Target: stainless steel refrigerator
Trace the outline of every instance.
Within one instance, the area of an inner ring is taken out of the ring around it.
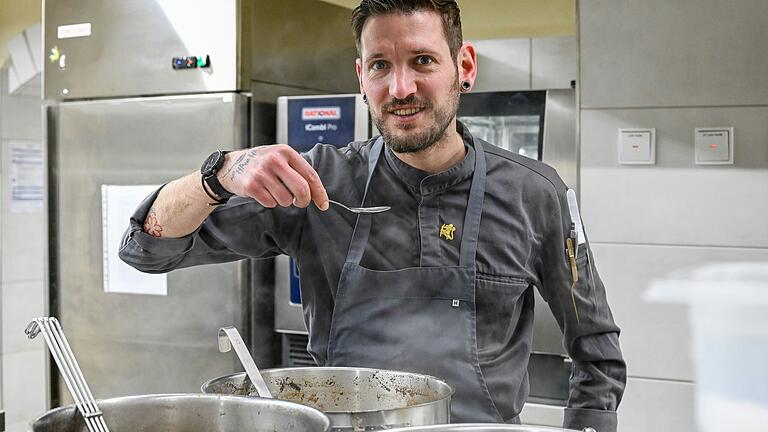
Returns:
[[[49,174],[49,289],[52,315],[58,316],[96,398],[133,394],[197,391],[203,381],[239,369],[232,355],[218,353],[216,338],[219,327],[235,324],[245,336],[259,365],[268,367],[280,354],[273,334],[273,263],[245,261],[173,271],[168,275],[166,295],[105,292],[108,255],[105,251],[105,186],[159,185],[198,169],[205,157],[216,149],[230,150],[274,142],[276,97],[282,95],[356,91],[354,68],[355,49],[349,29],[349,10],[314,0],[271,1],[239,0],[45,0],[44,5],[44,92]],[[52,401],[55,406],[71,399],[53,371]]]

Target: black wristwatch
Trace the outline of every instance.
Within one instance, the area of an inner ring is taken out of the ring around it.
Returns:
[[[205,192],[216,202],[210,205],[218,205],[225,204],[234,194],[228,191],[222,186],[217,177],[217,173],[224,163],[226,155],[229,151],[216,151],[209,156],[203,163],[201,167],[202,182],[202,186]]]

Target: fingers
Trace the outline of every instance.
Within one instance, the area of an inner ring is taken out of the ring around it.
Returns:
[[[265,187],[261,186],[254,186],[250,191],[249,196],[254,199],[263,206],[269,208],[275,208],[278,204],[272,195]]]
[[[328,209],[328,196],[324,186],[319,176],[313,167],[299,154],[292,150],[293,152],[288,161],[291,168],[305,180],[308,187],[310,198],[320,210],[324,211]],[[306,201],[308,206],[309,200]],[[299,197],[297,195],[297,202]]]
[[[286,163],[283,169],[278,169],[277,174],[279,179],[292,196],[292,203],[298,207],[305,208],[309,205],[311,198],[310,188],[308,182],[297,172]]]
[[[318,174],[310,164],[298,153],[292,148],[286,145],[262,146],[258,153],[254,153],[253,161],[245,161],[249,165],[243,186],[246,195],[250,196],[266,207],[271,208],[279,205],[285,207],[292,205],[306,209],[312,200],[320,210],[326,210],[329,204],[327,194]]]
[[[293,204],[294,200],[294,196],[278,178],[273,176],[263,176],[260,180],[260,184],[268,191],[277,204],[283,207],[287,207]]]

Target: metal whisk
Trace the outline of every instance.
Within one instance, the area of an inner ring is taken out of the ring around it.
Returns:
[[[66,338],[58,321],[55,317],[39,317],[30,322],[25,331],[29,339],[33,339],[42,332],[51,353],[75,402],[77,408],[83,417],[89,432],[110,432],[88,386]]]

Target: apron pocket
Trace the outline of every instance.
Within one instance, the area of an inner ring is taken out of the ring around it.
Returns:
[[[528,392],[527,370],[533,315],[533,287],[521,278],[493,275],[478,273],[476,280],[477,335],[479,361],[490,395],[504,420],[508,421],[519,415]]]
[[[521,279],[495,276],[478,273],[476,280],[476,288],[475,297],[477,312],[477,327],[478,347],[479,351],[494,351],[498,345],[506,345],[513,336],[517,326],[523,304],[533,292],[526,293],[529,287],[528,283]]]

